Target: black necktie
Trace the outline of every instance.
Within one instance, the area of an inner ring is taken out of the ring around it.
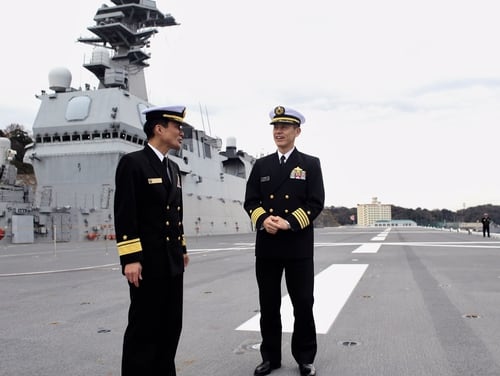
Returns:
[[[163,165],[165,169],[169,182],[171,182],[170,172],[168,168],[168,158],[166,157],[165,156],[162,162]]]
[[[284,155],[282,155],[280,159],[280,166],[283,167],[285,165],[286,159]]]

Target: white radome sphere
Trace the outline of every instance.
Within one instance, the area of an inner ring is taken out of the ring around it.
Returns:
[[[66,89],[70,88],[72,77],[71,73],[68,68],[62,67],[58,67],[52,69],[49,73],[49,88],[57,92],[66,91]]]

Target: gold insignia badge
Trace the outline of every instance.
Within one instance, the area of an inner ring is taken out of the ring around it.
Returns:
[[[162,178],[148,178],[148,184],[161,184],[162,182]]]
[[[282,106],[277,106],[274,111],[275,115],[281,116],[282,115],[285,113],[285,108]]]
[[[290,177],[291,179],[306,180],[306,171],[297,166],[297,167],[293,169],[290,175]]]

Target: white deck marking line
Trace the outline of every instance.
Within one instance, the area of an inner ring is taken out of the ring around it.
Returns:
[[[368,267],[368,264],[334,264],[315,276],[315,287],[314,294],[315,298],[314,311],[316,330],[318,334],[326,334],[350,296],[357,284]],[[282,297],[281,313],[282,323],[282,332],[293,333],[293,310],[289,296],[289,295]],[[260,331],[260,314],[257,314],[239,326],[234,330],[256,331]]]
[[[67,269],[51,270],[32,272],[28,272],[10,273],[0,274],[0,277],[6,277],[27,276],[40,275],[49,274],[64,273],[68,272],[83,271],[93,270],[111,267],[117,267],[121,265],[118,263],[114,263],[112,264],[107,264],[92,266],[76,268]]]
[[[377,253],[380,248],[382,244],[380,243],[364,243],[352,252],[353,253]]]
[[[387,236],[390,231],[390,228],[387,228],[382,232],[371,239],[371,241],[383,241],[385,240]]]

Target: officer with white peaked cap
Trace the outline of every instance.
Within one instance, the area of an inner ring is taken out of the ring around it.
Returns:
[[[260,350],[262,361],[255,369],[254,376],[264,376],[281,367],[282,331],[280,312],[282,276],[284,272],[288,292],[292,301],[295,321],[291,342],[292,354],[298,365],[301,376],[316,376],[316,370],[313,363],[317,352],[317,346],[313,307],[314,266],[313,261],[314,240],[313,221],[324,208],[324,190],[320,160],[316,157],[299,152],[295,146],[295,140],[301,133],[301,125],[305,122],[305,118],[299,111],[283,106],[277,106],[270,113],[274,141],[277,147],[277,152],[259,159],[255,162],[247,182],[244,207],[256,229],[255,253],[256,257],[256,278],[259,291],[261,343]]]
[[[181,179],[178,165],[166,157],[170,149],[178,150],[181,146],[184,135],[182,128],[186,110],[184,106],[150,107],[142,112],[146,119],[144,127],[148,142],[143,149],[126,154],[119,160],[115,178],[116,187],[114,208],[117,245],[122,271],[128,282],[130,297],[128,320],[123,342],[122,365],[122,376],[153,375],[176,376],[175,356],[182,328],[183,284],[183,272],[189,261],[183,227],[183,209]]]

